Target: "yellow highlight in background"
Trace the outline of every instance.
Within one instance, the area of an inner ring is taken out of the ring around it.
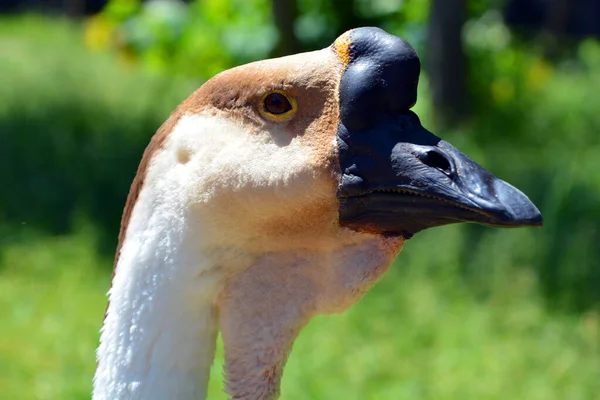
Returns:
[[[86,47],[91,50],[96,51],[101,51],[109,49],[112,43],[113,34],[115,26],[113,23],[99,15],[90,18],[86,21],[83,38]]]

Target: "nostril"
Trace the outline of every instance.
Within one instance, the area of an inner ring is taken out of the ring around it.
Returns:
[[[452,165],[445,155],[435,150],[429,150],[419,154],[419,158],[424,164],[437,169],[447,174],[451,174],[453,171]]]

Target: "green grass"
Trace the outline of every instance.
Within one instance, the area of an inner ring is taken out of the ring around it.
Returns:
[[[484,299],[478,298],[468,286],[455,279],[426,275],[419,259],[425,246],[452,234],[460,234],[460,229],[446,228],[414,238],[386,277],[351,310],[341,315],[318,317],[302,332],[294,347],[283,381],[283,399],[541,399],[595,399],[600,389],[600,315],[592,312],[576,315],[549,312],[540,296],[535,276],[522,270],[497,278],[493,292]],[[0,399],[89,399],[95,364],[95,349],[106,303],[105,293],[109,285],[111,259],[97,255],[93,232],[88,229],[75,234],[50,238],[25,236],[4,247],[0,260],[0,309],[4,311],[0,328]],[[210,399],[226,399],[221,392],[222,349],[220,349],[210,382]],[[422,263],[435,256],[425,254]]]
[[[4,247],[0,264],[0,309],[4,310],[0,327],[0,399],[52,399],[89,398],[91,374],[95,365],[94,350],[97,344],[98,324],[102,319],[105,302],[103,294],[107,289],[110,278],[101,264],[111,261],[100,259],[95,252],[89,235],[83,234],[66,237],[31,239]]]

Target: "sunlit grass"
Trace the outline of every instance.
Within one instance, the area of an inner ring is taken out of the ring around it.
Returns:
[[[434,232],[419,239],[405,250],[411,257],[401,257],[390,273],[357,305],[345,314],[318,317],[302,332],[294,347],[283,381],[283,399],[541,399],[594,399],[600,390],[599,316],[591,312],[577,317],[547,311],[538,295],[534,275],[522,270],[498,280],[492,292],[484,299],[478,299],[468,286],[455,279],[448,280],[421,272],[429,269],[414,257],[423,246],[433,244],[443,236]],[[95,363],[95,350],[106,304],[105,293],[109,285],[111,260],[96,255],[93,234],[85,231],[69,236],[18,240],[4,248],[0,263],[0,309],[4,310],[0,327],[0,399],[89,399]],[[222,399],[222,352],[220,348],[211,378],[210,398]],[[424,256],[422,261],[430,263],[432,256]]]
[[[0,309],[3,310],[0,327],[0,398],[13,399],[51,399],[84,398],[89,397],[92,373],[95,366],[94,350],[97,344],[98,332],[106,302],[103,295],[108,288],[109,274],[98,272],[107,270],[94,251],[94,244],[89,236],[83,233],[76,236],[26,240],[3,248],[0,264]]]

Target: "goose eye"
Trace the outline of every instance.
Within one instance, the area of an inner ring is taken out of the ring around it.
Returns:
[[[290,119],[296,113],[296,104],[293,98],[280,91],[274,91],[268,93],[263,97],[259,108],[261,113],[265,118],[278,122],[284,122]]]
[[[283,94],[279,93],[271,93],[265,98],[264,103],[265,110],[273,114],[279,115],[284,113],[292,109],[292,107],[289,101]]]

